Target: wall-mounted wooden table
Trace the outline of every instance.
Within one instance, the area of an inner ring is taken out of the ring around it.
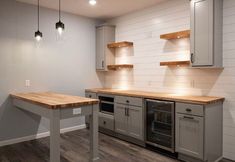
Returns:
[[[26,111],[48,118],[50,121],[50,162],[60,162],[60,120],[73,117],[84,116],[89,116],[90,124],[90,162],[98,161],[99,157],[98,156],[98,105],[99,101],[95,99],[86,98],[77,96],[73,96],[54,93],[46,92],[44,93],[27,93],[11,94],[13,100],[13,104],[17,107]]]

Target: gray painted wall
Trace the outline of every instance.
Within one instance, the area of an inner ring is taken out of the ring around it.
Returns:
[[[100,87],[103,77],[98,75],[95,70],[95,26],[97,21],[87,18],[64,13],[62,19],[66,26],[66,31],[62,40],[58,41],[56,38],[55,24],[58,20],[58,12],[53,10],[45,9],[41,9],[41,30],[44,36],[42,42],[39,46],[34,39],[34,33],[37,28],[37,11],[35,6],[19,3],[14,0],[1,0],[0,3],[0,142],[5,140],[22,137],[48,131],[48,121],[41,117],[24,112],[12,106],[9,93],[35,91],[51,91],[84,96],[84,88]],[[84,118],[78,119],[71,119],[60,122],[63,128],[78,125],[84,123]],[[25,80],[31,80],[31,87],[25,87]]]

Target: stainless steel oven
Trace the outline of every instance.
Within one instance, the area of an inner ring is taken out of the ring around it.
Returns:
[[[165,150],[170,151],[173,153],[175,152],[175,137],[174,139],[175,134],[174,130],[175,126],[174,119],[174,114],[175,110],[174,106],[174,102],[156,100],[146,99],[145,103],[146,107],[146,143],[160,148]]]
[[[100,112],[107,114],[113,115],[114,113],[114,98],[113,96],[105,95],[99,95],[98,97],[100,101]]]

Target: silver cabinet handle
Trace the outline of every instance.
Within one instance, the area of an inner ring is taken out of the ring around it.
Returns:
[[[102,61],[102,67],[104,67],[104,61]]]
[[[190,59],[192,64],[193,62],[194,64],[194,53],[191,53]]]
[[[187,112],[191,112],[192,110],[189,108],[186,109]]]
[[[129,108],[127,108],[127,116],[129,116]]]
[[[127,108],[125,108],[125,116],[127,116]]]

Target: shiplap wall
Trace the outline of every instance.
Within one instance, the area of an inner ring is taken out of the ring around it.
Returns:
[[[134,41],[134,48],[121,48],[116,50],[116,63],[130,63],[134,64],[134,70],[125,70],[125,69],[114,72],[109,72],[106,74],[105,83],[106,87],[126,89],[134,89],[150,91],[177,93],[183,94],[202,95],[224,96],[226,100],[224,104],[224,129],[223,133],[224,137],[224,142],[223,153],[224,157],[235,160],[235,0],[224,0],[224,45],[223,49],[224,63],[224,70],[202,69],[192,69],[185,67],[179,67],[171,68],[158,66],[160,61],[181,60],[185,60],[189,59],[189,39],[181,39],[172,41],[168,41],[159,39],[160,34],[188,29],[190,28],[190,5],[188,0],[171,0],[147,9],[126,15],[110,21],[112,23],[116,26],[116,41]]]

